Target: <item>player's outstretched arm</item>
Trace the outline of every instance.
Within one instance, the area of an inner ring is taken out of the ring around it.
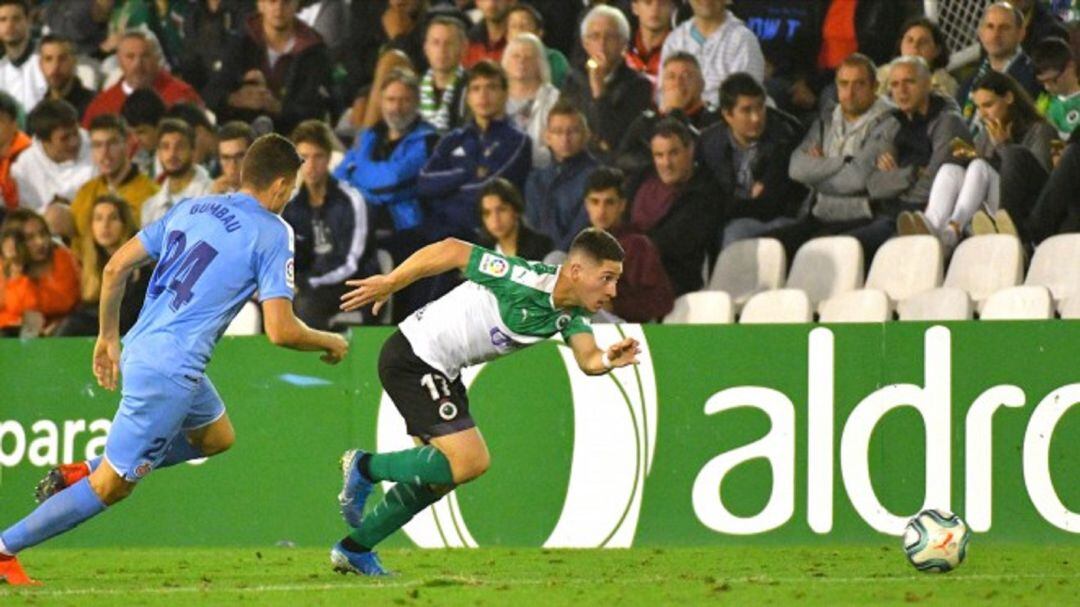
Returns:
[[[600,349],[597,345],[594,336],[590,333],[577,333],[569,337],[569,343],[580,369],[588,375],[598,375],[606,373],[612,369],[638,363],[637,356],[640,352],[640,345],[634,338],[627,338],[610,346],[606,351]]]
[[[99,308],[99,333],[93,356],[93,372],[100,386],[108,390],[115,390],[119,371],[120,346],[119,335],[119,321],[120,309],[127,282],[132,272],[149,261],[150,256],[139,238],[131,238],[110,258],[103,271],[101,293]]]
[[[339,334],[311,329],[301,320],[295,316],[291,300],[284,298],[272,298],[262,301],[262,307],[265,330],[270,341],[276,345],[302,351],[324,351],[325,353],[321,358],[325,363],[336,364],[346,356],[348,349],[348,342]]]
[[[350,311],[374,303],[373,313],[376,314],[391,294],[423,278],[434,276],[453,269],[463,270],[467,266],[474,246],[456,238],[447,238],[418,250],[390,273],[386,275],[376,275],[361,279],[347,280],[346,285],[355,288],[341,297],[341,310]]]

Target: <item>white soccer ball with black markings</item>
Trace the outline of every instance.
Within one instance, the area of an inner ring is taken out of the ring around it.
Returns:
[[[903,546],[907,557],[914,567],[921,571],[944,573],[957,567],[964,561],[971,533],[964,521],[954,514],[934,509],[927,509],[920,512],[908,522],[903,537]]]

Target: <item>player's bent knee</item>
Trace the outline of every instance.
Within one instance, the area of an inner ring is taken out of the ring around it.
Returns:
[[[90,476],[89,481],[91,488],[103,503],[110,505],[114,504],[126,498],[133,492],[136,485],[124,479],[111,470],[100,474],[96,471]]]
[[[490,456],[486,449],[476,453],[472,454],[468,457],[452,462],[452,470],[455,484],[462,484],[474,480],[484,474],[490,468]]]

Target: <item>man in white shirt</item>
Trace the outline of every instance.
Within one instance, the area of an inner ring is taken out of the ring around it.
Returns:
[[[719,105],[719,89],[722,82],[732,73],[747,72],[761,84],[765,80],[765,61],[758,40],[746,25],[726,9],[727,0],[689,0],[695,16],[680,25],[664,41],[660,64],[663,65],[667,57],[679,51],[688,52],[696,57],[701,67],[705,81],[703,99],[706,104],[714,108]],[[662,84],[658,84],[657,91],[663,91]]]
[[[52,202],[68,204],[82,185],[96,175],[97,171],[92,160],[87,135],[79,128],[77,111],[64,100],[43,100],[30,114],[28,120],[29,130],[33,137],[33,142],[30,148],[20,155],[10,170],[17,183],[20,205],[43,214]]]
[[[34,50],[30,34],[29,12],[26,0],[0,0],[0,42],[3,46],[4,55],[0,60],[0,89],[8,93],[20,103],[24,111],[30,112],[44,96],[48,86],[40,67],[38,57]]]
[[[194,163],[195,134],[192,127],[179,119],[165,118],[158,124],[158,137],[157,156],[162,168],[165,178],[158,193],[147,199],[143,204],[141,215],[141,222],[144,227],[163,217],[172,206],[184,199],[208,193],[213,182],[205,168]]]

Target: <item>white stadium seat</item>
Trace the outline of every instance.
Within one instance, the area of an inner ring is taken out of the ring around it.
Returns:
[[[731,299],[724,291],[699,291],[685,294],[675,300],[673,310],[664,319],[664,324],[729,324],[734,321],[734,311]]]
[[[892,302],[901,301],[919,293],[941,286],[944,272],[943,248],[939,239],[930,235],[913,235],[892,238],[879,248],[873,259],[865,284],[866,288],[884,291]]]
[[[888,296],[883,291],[875,289],[861,289],[837,295],[826,300],[820,304],[820,314],[819,321],[823,323],[882,323],[888,321],[891,317],[891,307]]]
[[[1004,289],[996,292],[987,299],[980,315],[981,320],[1029,320],[1050,319],[1054,318],[1054,304],[1050,292],[1046,287],[1038,286],[1018,286]]]
[[[1036,248],[1024,285],[1041,286],[1049,289],[1055,302],[1059,307],[1066,300],[1080,295],[1080,233],[1069,233],[1049,237]]]
[[[808,296],[804,291],[796,289],[779,289],[756,294],[747,302],[740,317],[740,324],[801,323],[808,323],[813,321],[813,312]]]
[[[753,238],[735,242],[723,250],[720,254],[707,289],[715,291],[723,291],[729,294],[736,310],[740,309],[755,293],[783,287],[787,270],[786,252],[778,240],[770,238]]]
[[[231,336],[256,335],[262,333],[261,313],[259,305],[252,301],[247,301],[238,314],[228,326],[224,334]]]
[[[830,236],[810,240],[801,247],[796,254],[787,281],[787,288],[804,290],[813,306],[835,295],[860,288],[863,284],[864,258],[861,243],[852,236]]]
[[[947,287],[943,287],[921,293],[902,301],[898,305],[898,313],[900,321],[931,321],[970,320],[973,316],[973,304],[968,294],[962,289]]]
[[[977,310],[981,310],[982,304],[992,293],[1005,288],[1019,285],[1023,277],[1023,253],[1020,241],[1016,236],[1003,234],[992,234],[971,237],[961,242],[955,251],[943,284],[947,287],[962,289],[972,298]]]
[[[1080,295],[1077,295],[1065,300],[1060,304],[1059,309],[1060,315],[1062,319],[1080,320]]]

